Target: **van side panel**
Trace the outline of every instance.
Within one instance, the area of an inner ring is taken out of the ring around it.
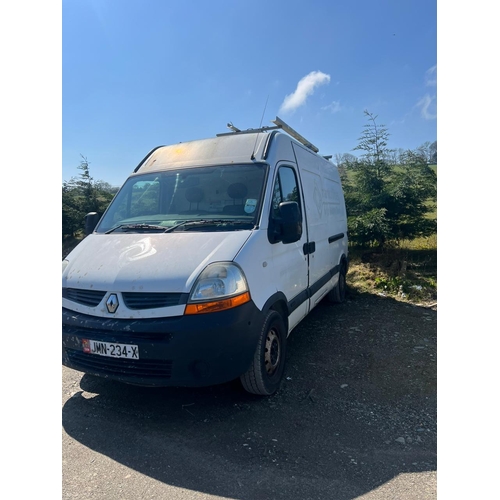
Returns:
[[[311,308],[336,284],[338,277],[338,265],[343,254],[347,255],[347,225],[343,194],[339,175],[335,166],[330,162],[322,158],[296,143],[292,143],[301,177],[306,210],[309,244],[314,250],[309,256],[309,285],[311,293]]]

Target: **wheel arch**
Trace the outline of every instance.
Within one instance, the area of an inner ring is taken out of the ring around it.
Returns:
[[[344,265],[346,271],[346,275],[349,268],[349,260],[346,254],[344,253],[340,256],[339,267],[343,265]]]
[[[276,292],[267,300],[262,309],[262,311],[266,316],[269,310],[274,310],[280,314],[282,318],[285,325],[286,331],[288,331],[289,325],[288,319],[289,313],[288,302],[285,295],[281,292]]]

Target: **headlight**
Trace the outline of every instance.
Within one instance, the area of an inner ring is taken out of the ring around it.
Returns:
[[[248,291],[248,286],[243,272],[236,264],[230,263],[213,263],[206,267],[195,282],[186,307],[185,314],[194,314],[218,311],[234,307],[250,301],[250,295]]]
[[[233,296],[248,291],[247,283],[242,271],[235,264],[229,263],[215,263],[209,265],[200,275],[197,280],[189,298],[189,302],[212,300],[212,299]]]
[[[62,273],[63,273],[69,263],[70,262],[66,259],[65,258],[62,262]]]

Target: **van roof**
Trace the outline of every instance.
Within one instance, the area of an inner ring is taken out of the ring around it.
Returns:
[[[183,167],[206,165],[249,163],[263,160],[265,149],[271,134],[266,132],[255,132],[257,133],[231,134],[218,137],[187,142],[166,146],[161,146],[150,152],[144,161],[134,171],[142,173],[150,171],[162,170],[168,166]]]
[[[215,138],[197,140],[168,146],[161,146],[151,150],[134,171],[133,173],[163,170],[170,167],[191,167],[207,165],[251,163],[266,160],[271,142],[275,135],[280,136],[275,139],[280,142],[286,137],[303,145],[315,154],[319,154],[319,149],[277,116],[272,127],[263,127],[256,129],[240,130],[231,123],[226,126],[231,129],[232,133],[217,134]],[[332,156],[323,156],[328,161]],[[283,131],[287,134],[281,134],[279,130]]]

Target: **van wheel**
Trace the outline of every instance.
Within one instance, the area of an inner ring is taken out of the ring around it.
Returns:
[[[337,284],[328,294],[328,298],[330,302],[335,303],[341,303],[345,301],[346,297],[346,289],[347,291],[346,282],[346,266],[343,260],[340,265],[339,276]]]
[[[251,393],[259,395],[271,395],[279,388],[284,371],[286,348],[286,334],[284,321],[278,311],[270,310],[267,315],[262,328],[259,340],[252,364],[247,372],[240,377],[241,382],[245,390]]]

